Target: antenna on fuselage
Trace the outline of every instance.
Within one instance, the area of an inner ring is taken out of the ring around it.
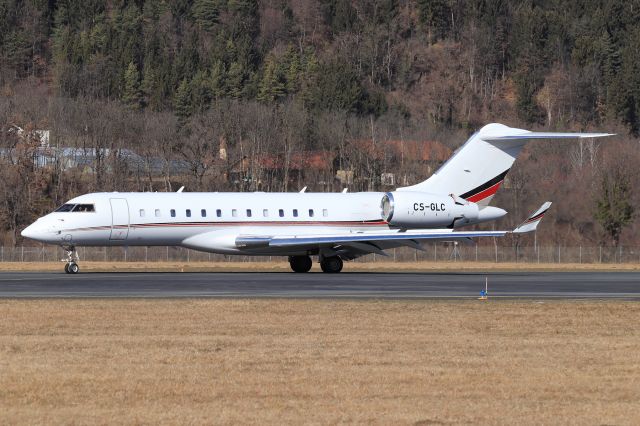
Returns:
[[[305,193],[307,189],[307,186],[303,187],[299,192],[300,193]]]
[[[342,192],[343,193],[347,193],[348,192],[348,188],[344,188]]]
[[[177,191],[177,193],[179,193],[183,192],[183,191],[185,187],[183,186],[181,186]]]

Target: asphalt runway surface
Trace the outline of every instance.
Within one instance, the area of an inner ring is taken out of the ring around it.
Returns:
[[[565,298],[574,299],[640,299],[640,273],[630,272],[584,272],[478,273],[349,273],[333,274],[315,273],[301,274],[277,272],[234,273],[81,273],[75,276],[62,273],[0,273],[0,298],[124,298],[131,297],[154,298],[210,297],[342,298],[477,298],[488,280],[489,297],[543,299]]]

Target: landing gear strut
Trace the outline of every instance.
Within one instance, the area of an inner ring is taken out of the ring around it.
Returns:
[[[77,263],[79,261],[79,257],[76,250],[74,246],[67,247],[63,247],[67,254],[67,259],[63,259],[66,263],[64,268],[66,273],[71,274],[77,274],[80,269]]]
[[[289,256],[289,262],[292,270],[297,273],[303,273],[307,272],[311,269],[312,265],[312,259],[308,256]]]
[[[320,261],[320,265],[323,272],[328,273],[338,273],[342,270],[343,266],[343,262],[341,258],[337,256],[333,256],[329,257],[325,257]]]

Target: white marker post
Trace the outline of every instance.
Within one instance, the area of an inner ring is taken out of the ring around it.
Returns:
[[[485,289],[480,291],[480,296],[479,300],[487,300],[488,298],[488,277],[485,277]]]

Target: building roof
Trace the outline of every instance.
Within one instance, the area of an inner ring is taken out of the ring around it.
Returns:
[[[452,154],[452,150],[438,141],[393,140],[372,142],[372,140],[361,140],[353,142],[357,147],[370,156],[377,159],[382,159],[391,155],[396,158],[415,159],[424,162],[442,162],[447,160]]]
[[[303,151],[292,153],[289,158],[288,167],[291,170],[303,170],[307,169],[312,170],[330,170],[336,153],[329,151]],[[266,169],[283,169],[286,163],[284,155],[281,154],[277,155],[264,155],[258,160],[261,166]]]

